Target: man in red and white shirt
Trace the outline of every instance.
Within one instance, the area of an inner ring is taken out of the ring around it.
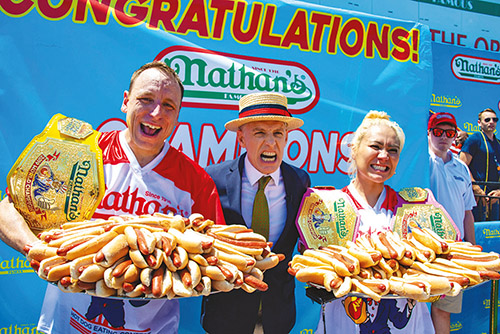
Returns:
[[[187,217],[192,213],[200,213],[218,223],[224,224],[224,219],[214,182],[202,168],[166,142],[177,124],[183,93],[183,86],[177,74],[163,63],[153,62],[143,66],[133,74],[128,91],[125,91],[121,110],[126,113],[127,129],[101,134],[99,145],[103,152],[104,172],[106,188],[105,195],[93,217],[102,218],[123,214],[138,215],[158,212],[178,214]],[[48,285],[39,323],[38,330],[45,333],[85,333],[90,332],[107,333],[177,333],[180,315],[178,300],[128,300],[116,298],[98,298],[83,294],[62,293],[56,286]],[[8,198],[0,202],[0,238],[13,248],[23,253],[23,246],[39,241]]]

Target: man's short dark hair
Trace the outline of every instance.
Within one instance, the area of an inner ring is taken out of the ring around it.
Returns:
[[[478,114],[478,120],[481,120],[481,117],[483,113],[487,112],[494,113],[496,116],[496,112],[494,110],[490,108],[487,108],[483,110]]]
[[[159,70],[165,74],[174,78],[179,85],[181,92],[181,101],[184,94],[184,88],[181,80],[177,73],[169,66],[164,62],[156,61],[152,61],[154,62],[147,63],[143,65],[138,69],[134,72],[131,78],[128,91],[131,92],[136,78],[143,72],[148,69],[154,68]]]

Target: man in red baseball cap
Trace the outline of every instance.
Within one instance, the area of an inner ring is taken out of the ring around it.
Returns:
[[[450,148],[457,135],[457,124],[454,116],[449,113],[442,112],[433,114],[430,118],[428,124],[428,140],[430,171],[430,188],[438,201],[447,211],[459,229],[461,238],[475,244],[473,208],[476,204],[474,197],[469,171],[467,165],[451,152]],[[433,303],[431,307],[431,314],[436,334],[450,333],[450,313],[460,313],[462,304],[462,293],[455,297],[446,296]]]

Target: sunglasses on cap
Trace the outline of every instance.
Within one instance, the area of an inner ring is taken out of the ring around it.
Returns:
[[[450,129],[446,130],[439,128],[432,128],[431,130],[434,136],[436,137],[440,137],[445,133],[447,138],[453,138],[457,133],[458,132],[454,129]]]
[[[492,117],[494,118],[487,117],[489,118],[485,118],[484,121],[484,122],[489,123],[492,119],[493,121],[493,122],[497,123],[499,119],[497,118],[499,117]]]

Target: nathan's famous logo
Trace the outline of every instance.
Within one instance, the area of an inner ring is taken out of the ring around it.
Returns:
[[[315,78],[309,69],[296,62],[268,59],[215,52],[197,48],[177,46],[164,49],[154,60],[163,61],[175,70],[181,78],[185,88],[183,106],[202,108],[238,109],[238,101],[243,95],[259,92],[273,92],[280,93],[286,96],[288,100],[288,108],[291,114],[302,114],[312,109],[316,104],[319,98],[319,89]]]
[[[486,239],[487,238],[500,238],[500,230],[496,229],[483,229],[483,231],[482,232]]]
[[[430,218],[432,229],[435,232],[440,236],[443,237],[446,235],[446,231],[444,227],[443,215],[439,212],[434,212],[434,214],[430,216]]]
[[[500,61],[496,60],[462,55],[459,54],[454,56],[451,63],[453,74],[459,79],[479,82],[499,84],[500,82]]]
[[[84,182],[85,184],[85,178],[89,175],[89,171],[92,166],[90,161],[81,161],[83,162],[78,162],[73,165],[70,177],[68,184],[68,190],[66,196],[65,206],[64,210],[66,217],[68,221],[72,221],[76,219],[80,216],[81,201],[85,191]]]
[[[341,238],[345,238],[348,234],[348,230],[346,226],[346,223],[345,200],[341,198],[338,199],[338,200],[333,203],[335,214],[335,221],[337,232]]]
[[[32,273],[33,271],[28,260],[24,257],[18,257],[13,257],[9,260],[10,259],[5,259],[0,262],[0,275],[13,274]]]
[[[463,327],[463,326],[460,321],[456,321],[458,322],[452,323],[450,325],[450,331],[457,331],[462,329]]]
[[[431,102],[430,104],[431,106],[435,106],[453,108],[457,108],[462,106],[462,103],[460,99],[456,96],[452,96],[440,95],[432,94]]]

